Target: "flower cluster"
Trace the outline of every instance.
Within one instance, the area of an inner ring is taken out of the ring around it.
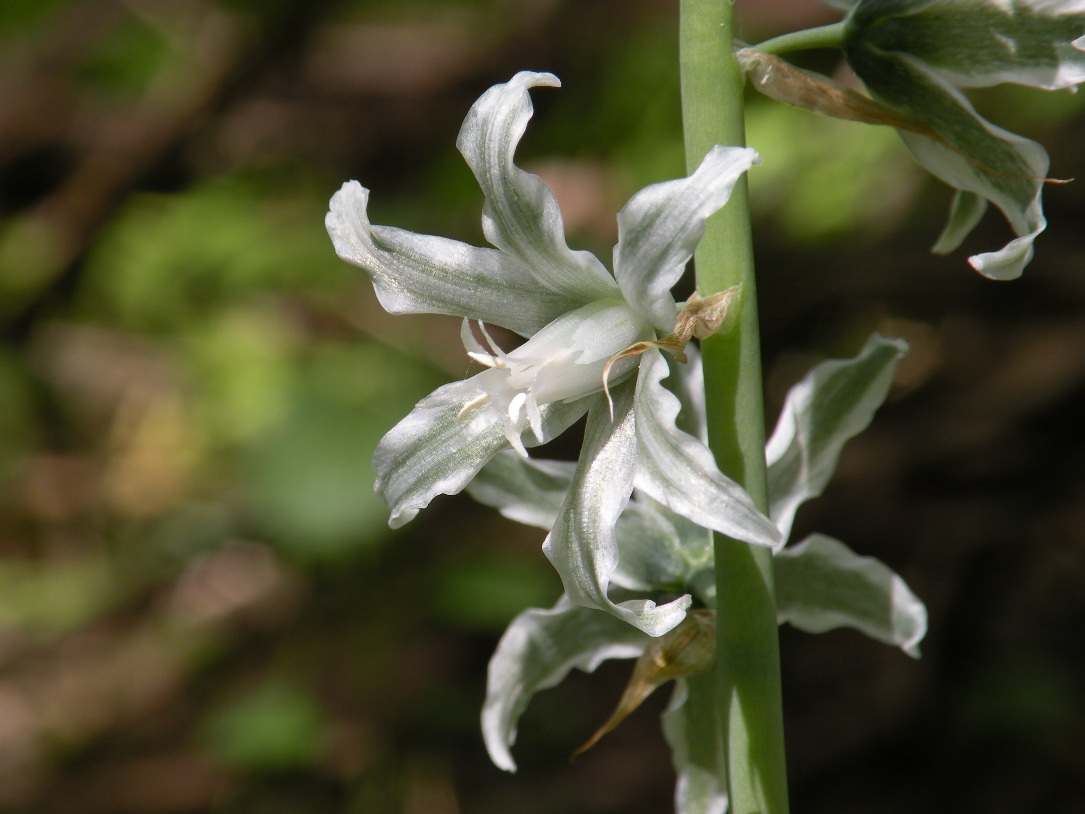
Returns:
[[[510,771],[516,769],[510,750],[516,738],[517,722],[535,693],[559,683],[574,667],[588,672],[607,659],[638,658],[632,706],[665,679],[678,681],[663,723],[679,775],[677,811],[725,811],[726,795],[715,770],[719,755],[702,753],[705,744],[692,736],[700,712],[689,707],[686,680],[714,663],[714,614],[702,612],[685,637],[668,646],[610,616],[576,605],[563,596],[553,608],[526,610],[511,623],[491,660],[482,718],[485,741],[495,765]],[[874,335],[855,358],[822,362],[789,391],[775,429],[766,445],[772,520],[788,536],[797,508],[826,488],[845,442],[866,428],[887,394],[905,343]],[[847,626],[916,657],[927,628],[927,610],[903,580],[880,561],[857,555],[840,540],[814,533],[798,543],[779,550],[773,559],[778,621],[815,634]],[[715,606],[711,535],[645,495],[638,494],[616,521],[618,564],[612,579],[616,593],[692,594],[709,610]],[[467,490],[472,496],[517,521],[547,529],[556,520],[565,496],[576,480],[575,464],[523,458],[502,452],[487,465]],[[703,380],[693,353],[688,366],[676,369],[677,392],[681,395],[685,414],[704,431]],[[624,701],[612,722],[631,711]]]
[[[352,180],[333,196],[325,222],[339,256],[368,272],[383,307],[392,312],[459,315],[466,354],[485,369],[471,377],[443,386],[424,399],[382,439],[374,455],[378,491],[390,507],[393,528],[409,521],[436,496],[464,491],[513,519],[548,530],[543,549],[563,580],[564,595],[551,610],[529,610],[512,621],[491,662],[483,720],[485,742],[496,765],[511,770],[517,720],[534,693],[561,680],[574,667],[590,670],[604,659],[640,657],[643,665],[614,723],[660,682],[677,679],[679,687],[663,722],[679,771],[678,810],[721,810],[727,800],[716,770],[719,755],[701,753],[705,740],[688,737],[697,714],[686,702],[686,680],[715,661],[713,532],[774,549],[779,620],[813,633],[848,625],[915,656],[926,629],[926,609],[898,576],[877,560],[860,557],[840,542],[820,534],[784,549],[797,507],[824,490],[845,442],[866,427],[888,391],[904,343],[874,336],[854,359],[822,363],[791,391],[766,450],[770,508],[761,513],[743,488],[720,472],[705,442],[704,389],[698,350],[686,344],[722,328],[729,310],[743,307],[737,289],[677,304],[671,293],[703,233],[705,219],[725,205],[737,180],[760,159],[751,149],[715,147],[689,177],[650,186],[634,195],[620,212],[612,273],[592,254],[569,249],[555,198],[542,181],[514,164],[514,151],[532,113],[529,89],[559,84],[553,75],[524,72],[484,93],[467,116],[457,143],[484,192],[483,231],[492,249],[369,223],[368,190]],[[549,441],[586,414],[584,443],[577,463],[530,458],[527,449]],[[502,326],[527,340],[506,351],[490,335],[486,324]]]

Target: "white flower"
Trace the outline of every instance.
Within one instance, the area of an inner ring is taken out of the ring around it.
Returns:
[[[1050,164],[1042,145],[997,127],[984,119],[958,89],[1012,83],[1047,89],[1071,88],[1085,80],[1085,0],[832,0],[832,4],[850,9],[844,28],[844,48],[850,65],[875,98],[935,131],[937,140],[901,129],[900,135],[919,163],[956,190],[949,223],[933,250],[943,254],[956,249],[982,216],[988,200],[1003,212],[1017,237],[1000,250],[970,257],[970,263],[982,274],[997,279],[1018,278],[1033,255],[1033,241],[1046,226],[1040,199]]]
[[[472,334],[468,320],[464,321],[462,337],[470,358],[492,369],[475,377],[481,393],[461,409],[461,417],[484,407],[502,417],[506,440],[522,455],[527,455],[521,437],[528,426],[538,442],[546,437],[542,424],[541,405],[576,399],[601,390],[607,365],[628,347],[651,337],[652,330],[637,313],[622,300],[596,300],[554,320],[516,350],[505,353],[491,339],[483,324],[479,326],[489,346],[488,350],[479,344]],[[610,369],[607,379],[621,380],[636,366],[632,358],[618,359]]]
[[[523,346],[505,353],[482,331],[484,346],[464,322],[463,339],[469,355],[488,369],[468,379],[443,386],[422,401],[382,439],[374,455],[378,492],[390,506],[392,527],[407,523],[438,494],[457,494],[497,452],[511,447],[524,456],[526,448],[551,440],[587,412],[584,448],[569,496],[545,547],[572,600],[603,607],[655,636],[682,620],[690,599],[687,595],[660,607],[649,601],[610,602],[606,589],[615,566],[614,524],[636,486],[695,523],[752,544],[780,545],[782,536],[741,487],[720,473],[706,445],[674,426],[679,403],[659,383],[667,368],[659,347],[679,353],[690,336],[704,333],[696,302],[680,312],[671,294],[704,231],[704,220],[725,204],[737,179],[760,158],[749,148],[715,147],[690,177],[653,185],[637,193],[618,214],[619,241],[614,250],[613,275],[590,253],[568,249],[556,200],[541,179],[515,166],[512,155],[531,115],[530,87],[559,85],[551,74],[523,72],[489,90],[471,107],[457,143],[484,192],[483,231],[493,248],[479,248],[448,239],[370,224],[366,212],[368,190],[351,181],[332,197],[326,223],[338,255],[368,272],[382,305],[392,313],[444,313],[505,327],[529,339]]]

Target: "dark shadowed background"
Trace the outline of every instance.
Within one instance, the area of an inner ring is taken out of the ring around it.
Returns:
[[[535,92],[537,114],[518,155],[551,184],[563,206],[571,242],[609,259],[618,207],[640,186],[683,174],[677,72],[677,4],[668,0],[6,0],[0,7],[0,811],[58,814],[348,812],[352,814],[664,814],[674,782],[657,721],[665,690],[573,765],[567,757],[609,714],[629,670],[617,662],[538,696],[522,723],[516,776],[490,766],[477,727],[487,659],[506,622],[527,605],[550,605],[561,589],[533,531],[460,498],[441,498],[402,531],[389,532],[368,464],[375,442],[422,394],[469,371],[454,318],[388,317],[361,271],[337,261],[322,225],[328,197],[349,177],[372,187],[372,220],[479,243],[481,196],[453,144],[463,115],[482,90],[522,69],[555,71],[565,87]],[[770,425],[787,388],[817,359],[854,353],[871,329],[907,337],[913,349],[875,426],[848,446],[831,489],[799,514],[796,538],[816,528],[889,563],[929,605],[932,626],[919,663],[851,632],[782,635],[793,809],[804,814],[1080,813],[1085,770],[1085,181],[1045,190],[1050,227],[1022,281],[994,284],[969,270],[966,254],[1001,247],[1009,232],[993,212],[959,254],[930,256],[949,192],[917,170],[892,131],[830,121],[751,99],[748,136],[765,161],[751,172]],[[974,97],[995,121],[1047,144],[1057,178],[1085,177],[1085,96],[998,89]],[[743,37],[751,41],[836,18],[813,0],[738,1]],[[834,55],[811,54],[802,64],[833,73]]]

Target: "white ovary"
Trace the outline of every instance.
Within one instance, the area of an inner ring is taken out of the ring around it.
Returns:
[[[527,456],[520,434],[529,426],[539,442],[543,441],[540,407],[550,402],[575,400],[603,389],[603,372],[609,360],[635,343],[655,336],[651,326],[624,301],[614,299],[590,303],[553,321],[515,350],[507,353],[500,349],[480,324],[483,335],[489,347],[485,348],[476,340],[465,319],[462,335],[469,357],[490,368],[474,377],[479,386],[478,394],[463,406],[462,415],[480,408],[501,412],[505,425],[505,435],[515,450]],[[617,361],[608,372],[608,383],[611,387],[627,376],[637,363],[635,357]]]

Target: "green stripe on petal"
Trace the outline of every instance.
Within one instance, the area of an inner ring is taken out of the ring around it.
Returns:
[[[489,663],[486,695],[481,716],[483,737],[491,759],[498,768],[511,772],[517,769],[510,750],[516,739],[518,721],[534,695],[561,682],[573,668],[592,673],[603,660],[639,657],[651,639],[647,635],[606,613],[574,605],[564,595],[552,609],[531,609],[518,615],[504,633]]]
[[[840,627],[854,628],[879,641],[897,646],[914,658],[919,658],[919,644],[927,630],[927,612],[924,605],[901,578],[877,559],[859,556],[838,540],[822,535],[811,535],[798,545],[781,551],[774,559],[778,619],[808,633],[819,633]]]
[[[614,267],[618,284],[627,301],[644,316],[663,334],[673,332],[677,306],[669,291],[683,274],[687,264],[703,235],[705,220],[725,205],[736,182],[752,165],[760,163],[760,157],[753,149],[716,146],[705,157],[695,172],[689,177],[652,185],[635,194],[618,214],[619,241],[614,251]]]
[[[965,97],[920,62],[909,56],[882,52],[861,43],[848,50],[848,61],[875,98],[930,126],[945,143],[904,131],[899,134],[923,168],[953,187],[982,196],[1001,209],[1018,238],[1002,251],[970,258],[972,265],[984,275],[999,280],[1019,277],[1032,254],[1032,241],[1046,226],[1039,200],[1050,161],[1041,145],[992,125],[980,116]]]
[[[785,538],[771,520],[759,511],[748,494],[742,487],[720,472],[709,449],[699,440],[677,428],[675,424],[680,408],[679,400],[660,383],[668,374],[667,364],[658,350],[644,353],[637,384],[636,413],[636,435],[638,454],[636,486],[676,513],[705,528],[713,529],[734,539],[754,544],[776,547],[783,544]]]
[[[1077,42],[1085,35],[1085,2],[1079,0],[896,0],[862,0],[849,17],[845,41],[862,41],[879,51],[913,55],[943,78],[958,87],[976,87],[1012,83],[1048,89],[1066,88],[1085,81],[1085,53]]]
[[[649,599],[631,599],[616,604],[607,596],[610,580],[618,565],[619,555],[615,533],[615,525],[631,494],[637,463],[637,442],[634,431],[633,402],[635,390],[632,381],[612,389],[613,415],[609,410],[605,399],[599,396],[589,411],[582,450],[569,495],[551,532],[544,542],[543,551],[559,573],[568,596],[578,605],[602,609],[652,636],[662,635],[681,622],[692,601],[688,594],[661,606]]]
[[[432,313],[462,316],[502,326],[528,337],[578,304],[554,291],[541,289],[526,265],[495,249],[480,248],[442,237],[415,234],[404,230],[370,224],[367,213],[369,190],[352,180],[333,195],[325,221],[338,257],[368,272],[381,305],[391,313]]]
[[[386,434],[377,447],[372,462],[377,475],[375,491],[390,507],[390,527],[398,528],[411,520],[439,494],[457,494],[495,454],[509,444],[505,432],[507,416],[484,403],[472,409],[464,410],[465,405],[476,403],[482,394],[476,377],[442,386],[417,404],[411,412]],[[545,442],[563,431],[583,415],[589,403],[588,398],[570,402],[553,402],[540,407]],[[532,445],[525,437],[525,444]]]
[[[871,336],[859,354],[852,359],[827,361],[816,366],[788,392],[778,423],[766,447],[771,518],[789,536],[796,511],[803,502],[820,495],[831,478],[845,443],[869,426],[875,412],[884,401],[893,379],[898,361],[908,348],[902,340],[891,340],[876,334]]]
[[[483,226],[486,237],[493,245],[526,264],[539,285],[581,303],[599,298],[614,297],[616,290],[614,279],[596,257],[588,252],[570,250],[566,243],[562,218],[552,192],[538,177],[517,167],[513,160],[516,147],[533,112],[528,90],[533,87],[559,87],[561,82],[549,73],[519,72],[510,82],[492,87],[472,106],[460,131],[457,144],[479,183],[485,196]]]

